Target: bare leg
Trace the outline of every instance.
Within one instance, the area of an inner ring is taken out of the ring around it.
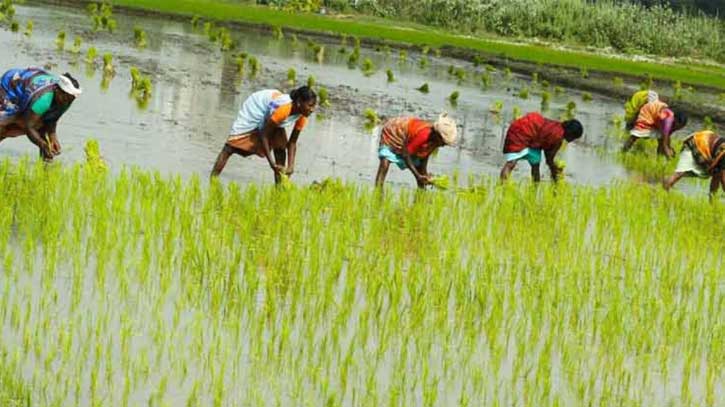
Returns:
[[[534,182],[536,183],[540,182],[541,178],[540,171],[540,164],[531,164],[531,175]]]
[[[426,158],[415,168],[417,169],[418,173],[424,176],[428,175],[427,167],[428,159]],[[426,184],[419,181],[417,181],[418,188],[421,189],[425,189]]]
[[[675,172],[672,176],[664,180],[663,185],[664,189],[668,191],[679,181],[687,174],[684,172]]]
[[[630,135],[630,136],[625,143],[622,149],[622,152],[626,152],[630,150],[634,144],[638,139],[639,138]]]
[[[386,159],[381,158],[376,177],[375,185],[379,188],[383,186],[389,167],[391,162]]]
[[[510,177],[511,172],[515,169],[517,162],[518,161],[508,161],[504,166],[501,171],[500,174],[500,179],[502,182],[506,180]]]
[[[220,152],[212,169],[211,177],[215,177],[219,176],[222,171],[227,163],[228,160],[234,151],[225,144],[221,152]]]
[[[662,136],[658,141],[658,154],[666,156],[667,158],[671,158],[675,155],[670,145],[670,136],[662,135]]]
[[[273,150],[274,158],[275,156],[275,163],[280,166],[285,167],[286,165],[286,148],[278,148]],[[275,171],[274,173],[275,183],[279,185],[281,181],[281,177],[279,173]]]

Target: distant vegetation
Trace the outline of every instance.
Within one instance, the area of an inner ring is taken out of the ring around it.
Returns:
[[[273,0],[263,2],[280,8],[297,11],[315,11],[323,7],[331,11],[358,12],[382,17],[398,19],[470,33],[486,32],[508,37],[523,38],[538,38],[551,41],[600,47],[610,47],[620,52],[675,56],[703,57],[725,62],[725,24],[721,18],[705,16],[704,12],[720,17],[725,9],[725,0],[651,0],[632,2],[622,0],[593,2],[581,0],[348,0]]]

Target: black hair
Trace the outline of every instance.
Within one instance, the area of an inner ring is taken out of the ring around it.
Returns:
[[[71,81],[71,82],[75,88],[80,88],[80,84],[79,83],[70,73],[67,72],[62,75],[66,77]]]
[[[681,128],[685,126],[688,122],[688,118],[686,113],[680,110],[674,110],[674,119],[675,125],[677,128]]]
[[[564,129],[564,136],[567,141],[572,141],[577,139],[581,137],[583,133],[583,126],[578,120],[574,119],[573,120],[569,120],[562,122],[562,126]]]
[[[312,101],[313,102],[317,102],[317,94],[309,86],[303,86],[293,90],[290,94],[291,99],[295,102],[299,102],[303,103]]]

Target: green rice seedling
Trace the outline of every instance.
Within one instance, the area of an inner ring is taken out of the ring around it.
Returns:
[[[19,30],[19,24],[17,21],[13,20],[11,23],[10,28],[12,32],[17,33]]]
[[[494,101],[489,108],[489,112],[496,114],[498,114],[503,111],[504,105],[503,101]]]
[[[296,82],[297,78],[297,76],[296,72],[294,68],[290,68],[287,73],[287,81],[289,86],[294,86]]]
[[[507,80],[512,78],[512,72],[509,67],[505,67],[504,70],[504,76]]]
[[[487,72],[485,72],[481,74],[481,85],[484,90],[490,88],[492,81],[491,75]]]
[[[462,68],[457,68],[454,73],[454,75],[456,78],[459,85],[463,83],[466,79],[467,74],[465,70]]]
[[[542,80],[540,84],[541,88],[544,89],[549,89],[550,85],[550,82],[546,80]]]
[[[315,56],[315,60],[318,64],[322,64],[324,61],[325,50],[325,46],[320,45],[316,45],[313,50]]]
[[[143,28],[139,26],[135,26],[134,29],[134,40],[136,47],[141,48],[145,48],[147,44],[147,36],[145,30],[143,30]]]
[[[653,78],[651,74],[646,74],[640,83],[640,88],[641,90],[645,90],[652,89],[654,84]]]
[[[529,89],[526,87],[524,87],[520,89],[517,95],[519,98],[524,99],[528,99],[529,95]]]
[[[575,102],[570,100],[567,104],[564,112],[562,116],[562,120],[570,120],[575,118],[576,112],[576,108],[577,106]]]
[[[589,73],[587,68],[583,67],[581,68],[580,69],[580,77],[583,79],[588,79],[589,77]]]
[[[310,88],[314,88],[316,84],[316,80],[315,76],[311,75],[309,75],[307,81],[307,86]]]
[[[565,93],[565,89],[559,86],[555,86],[554,89],[554,94],[555,96],[559,96]]]
[[[95,63],[95,60],[97,56],[97,51],[95,47],[89,47],[86,54],[86,58],[85,59],[86,63],[91,64]]]
[[[493,73],[497,71],[497,70],[494,66],[490,64],[486,64],[485,67],[486,72]],[[505,70],[505,74],[508,76],[510,76],[511,72],[509,68],[506,68]]]
[[[591,93],[587,92],[583,92],[582,95],[582,99],[584,102],[588,102],[592,101],[593,97],[592,97]]]
[[[377,113],[374,109],[370,108],[366,108],[363,113],[363,115],[365,118],[367,127],[373,127],[379,123],[380,119]]]
[[[415,89],[419,91],[420,92],[426,94],[430,91],[428,83],[424,83],[418,88]]]
[[[81,37],[77,36],[74,39],[73,47],[71,48],[71,52],[75,54],[79,54],[81,51],[82,40]]]
[[[115,69],[112,62],[113,58],[113,57],[111,53],[105,53],[103,54],[103,58],[104,68],[103,66],[104,75],[111,75],[115,74]]]
[[[279,26],[272,26],[272,34],[273,38],[277,40],[281,40],[284,39],[284,34],[281,27]]]
[[[66,35],[65,31],[61,31],[57,34],[56,41],[55,39],[56,48],[61,51],[64,50],[65,44]]]
[[[544,111],[548,111],[550,106],[551,96],[551,95],[548,91],[544,91],[541,95],[541,110]]]
[[[261,69],[261,65],[257,58],[253,56],[248,57],[248,62],[250,69],[250,74],[253,78],[254,77],[258,74]]]
[[[371,59],[366,57],[363,61],[361,68],[362,71],[365,76],[371,76],[375,71],[375,67]]]
[[[432,177],[430,181],[433,186],[440,189],[446,190],[450,188],[450,183],[451,185],[450,179],[448,176],[444,175],[440,175],[438,176]]]
[[[340,35],[340,44],[342,47],[346,47],[348,44],[348,35],[343,33],[343,34]]]
[[[703,121],[703,128],[707,130],[715,131],[716,129],[716,127],[711,117],[709,116],[704,116]]]
[[[391,71],[393,70],[389,68],[386,70],[387,82],[390,83],[395,82],[395,76],[393,71]]]
[[[616,88],[622,88],[624,85],[624,80],[620,77],[616,76],[612,78],[612,85]]]
[[[485,61],[485,60],[482,56],[478,55],[474,55],[472,59],[472,64],[473,62],[474,67],[478,67],[484,63]]]
[[[229,30],[225,28],[220,28],[217,34],[217,36],[220,46],[220,51],[225,52],[230,51],[236,48],[236,44]]]
[[[349,68],[353,68],[357,65],[360,55],[358,51],[353,50],[353,52],[349,55],[348,60],[348,66]]]
[[[531,77],[531,81],[532,85],[537,85],[539,81],[539,76],[538,72],[533,72]]]
[[[683,95],[682,94],[682,85],[680,81],[678,79],[673,85],[673,96],[672,96],[674,100],[681,100]]]
[[[419,61],[419,68],[421,69],[425,69],[428,67],[429,63],[427,56],[423,55]]]
[[[197,29],[202,18],[197,15],[193,15],[190,21],[192,28],[193,29]]]
[[[87,140],[85,145],[84,150],[86,156],[86,160],[85,165],[88,170],[95,173],[104,173],[108,170],[108,166],[103,159],[100,152],[100,147],[98,141],[94,139]]]
[[[399,52],[399,60],[402,64],[403,63],[407,61],[407,51],[402,49]]]
[[[522,116],[522,112],[520,107],[516,105],[514,105],[512,109],[512,117],[514,121]]]
[[[454,107],[456,107],[458,103],[459,95],[460,97],[459,91],[454,91],[449,95],[448,99],[449,103]]]
[[[26,24],[26,28],[24,32],[24,35],[30,37],[28,36],[32,36],[34,24],[32,20],[28,20]]]
[[[244,70],[245,62],[246,55],[245,55],[240,54],[235,56],[234,62],[236,67],[237,73],[240,76],[244,74]]]
[[[453,76],[456,70],[456,67],[453,65],[449,65],[447,69],[447,74]]]
[[[331,104],[329,98],[329,94],[327,89],[323,87],[321,87],[317,92],[319,100],[319,105],[322,107],[327,107],[331,106]]]

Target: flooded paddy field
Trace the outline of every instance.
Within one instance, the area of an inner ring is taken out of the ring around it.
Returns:
[[[339,177],[346,181],[372,184],[377,164],[375,130],[365,126],[364,110],[373,108],[381,118],[410,113],[433,119],[439,112],[449,111],[462,126],[463,141],[457,148],[443,148],[431,163],[433,173],[460,172],[462,177],[497,174],[502,164],[502,137],[515,112],[540,111],[543,92],[550,93],[548,116],[561,117],[570,101],[576,104],[575,115],[585,125],[585,137],[559,154],[567,163],[567,179],[574,183],[599,185],[636,175],[602,152],[615,151],[621,142],[609,136],[613,116],[622,114],[622,101],[594,95],[592,100],[583,101],[582,92],[539,83],[532,83],[532,79],[455,60],[410,52],[403,60],[398,50],[361,49],[359,61],[352,69],[348,62],[354,39],[347,39],[347,45],[324,43],[323,62],[319,62],[303,36],[293,41],[291,34],[277,40],[270,32],[231,32],[239,50],[259,59],[262,69],[256,76],[238,74],[234,58],[219,50],[219,44],[208,41],[201,24],[195,30],[191,24],[147,17],[114,15],[118,28],[114,33],[91,31],[91,18],[80,9],[17,6],[19,21],[34,20],[35,29],[31,37],[8,31],[0,32],[4,61],[12,61],[12,66],[50,65],[54,71],[77,73],[86,91],[59,123],[59,135],[65,151],[59,160],[67,163],[82,159],[82,143],[88,138],[99,139],[104,156],[116,170],[127,164],[187,176],[194,174],[208,174],[230,128],[241,102],[251,93],[262,88],[292,89],[287,79],[288,69],[295,68],[298,86],[312,76],[329,91],[331,105],[320,109],[301,136],[295,180],[303,184],[329,177]],[[268,183],[272,177],[263,160],[233,158],[221,178],[226,181]],[[129,95],[131,65],[151,76],[154,91],[146,109],[141,111]],[[95,47],[99,54],[111,52],[117,72],[107,89],[101,89],[102,75],[99,55],[93,69],[83,61],[88,48]],[[3,141],[0,150],[6,157],[35,152],[24,139]],[[143,50],[134,46],[133,27],[144,28],[149,42]],[[397,185],[414,185],[410,174],[391,170],[390,180]],[[67,33],[66,51],[56,51],[55,38],[60,29]],[[84,38],[79,56],[68,51],[75,35]],[[455,107],[446,99],[456,90],[460,95]],[[528,178],[528,167],[522,164],[515,175]],[[374,68],[365,74],[360,67],[367,58]],[[430,88],[428,95],[415,90],[426,82]],[[385,78],[388,68],[396,79],[391,83]],[[694,121],[680,136],[700,125]],[[466,75],[451,75],[452,66]],[[494,105],[500,106],[500,114],[490,113]],[[485,74],[489,86],[483,87],[481,76]]]

